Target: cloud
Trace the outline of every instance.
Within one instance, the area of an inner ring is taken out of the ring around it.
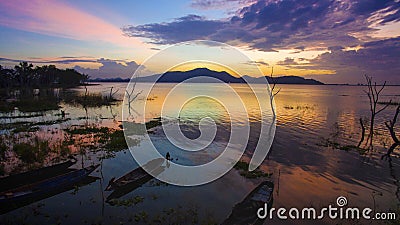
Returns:
[[[114,60],[101,58],[96,61],[102,65],[98,68],[96,69],[88,68],[84,68],[80,66],[75,66],[74,69],[82,73],[88,74],[91,78],[113,78],[117,77],[124,78],[131,78],[134,73],[136,70],[140,65],[133,61],[122,62],[121,60]]]
[[[110,59],[106,59],[102,58],[98,59],[89,57],[75,57],[63,56],[61,57],[53,58],[49,59],[43,58],[31,58],[30,60],[22,59],[0,58],[0,64],[4,65],[11,68],[15,65],[22,61],[26,61],[35,65],[53,64],[60,68],[70,68],[72,67],[79,72],[87,74],[92,78],[114,78],[118,77],[123,78],[130,78],[136,70],[140,65],[133,61]],[[142,74],[154,74],[154,72],[148,70],[142,65]]]
[[[295,58],[291,58],[287,57],[286,59],[285,57],[285,60],[277,62],[277,65],[298,65],[298,63],[293,59]]]
[[[115,44],[119,46],[129,46],[142,44],[138,39],[130,39],[124,36],[119,27],[107,22],[100,18],[73,7],[63,2],[47,0],[48,1],[32,0],[29,1],[17,0],[11,1],[0,1],[0,25],[22,30],[59,37],[90,41],[102,41]]]
[[[399,11],[400,5],[394,1],[367,1],[361,0],[357,1],[343,0],[339,1],[323,0],[306,0],[302,1],[292,0],[284,0],[280,1],[258,1],[237,11],[235,16],[218,20],[212,20],[196,15],[190,15],[176,19],[172,22],[162,23],[156,23],[134,26],[127,26],[122,29],[129,36],[147,38],[151,43],[162,44],[173,44],[188,40],[203,39],[232,43],[264,51],[271,51],[275,49],[292,49],[301,47],[299,50],[311,47],[346,46],[361,44],[372,39],[369,34],[377,30],[371,26],[378,24],[383,25],[389,22],[398,21],[398,18],[393,18]],[[196,1],[192,4],[207,6],[230,1],[206,1],[202,3]]]
[[[51,59],[41,58],[37,58],[21,59],[1,58],[0,57],[0,62],[4,62],[17,63],[24,61],[26,61],[30,63],[43,64],[62,64],[81,63],[92,63],[97,62],[97,60],[92,58],[82,57],[74,57],[62,56],[64,57],[60,57]]]
[[[325,53],[310,59],[287,58],[277,64],[285,67],[303,70],[323,70],[336,71],[337,76],[320,76],[333,82],[347,80],[352,83],[362,78],[362,74],[367,73],[395,83],[400,83],[399,74],[400,69],[398,65],[400,51],[396,32],[389,36],[379,37],[375,34],[385,26],[395,23],[400,24],[400,5],[398,1],[392,0],[306,0],[302,1],[294,0],[260,0],[240,8],[233,16],[217,20],[211,20],[198,15],[190,15],[176,19],[170,22],[147,24],[136,26],[127,26],[122,30],[129,36],[146,38],[150,42],[158,44],[171,44],[198,39],[218,41],[248,49],[263,51],[279,51],[287,49],[299,53],[309,51],[325,51]],[[204,2],[194,1],[192,5],[204,8],[210,8],[225,4],[230,4],[229,0],[209,0]],[[361,49],[356,48],[361,45]]]
[[[159,44],[172,44],[192,40],[203,39],[205,38],[204,34],[208,33],[212,33],[219,29],[222,29],[225,23],[220,21],[207,20],[203,17],[195,15],[188,15],[183,17],[175,19],[173,22],[167,23],[157,23],[144,25],[134,26],[127,26],[123,28],[124,33],[128,36],[133,37],[145,37],[151,40],[150,43]]]
[[[255,61],[255,63],[261,65],[268,66],[270,65],[266,62],[262,61]]]
[[[189,5],[194,8],[203,10],[218,9],[231,9],[235,8],[239,6],[244,6],[256,2],[256,0],[195,0]]]
[[[379,82],[387,81],[392,84],[400,84],[400,63],[400,37],[370,42],[363,44],[359,50],[347,50],[339,48],[334,48],[329,52],[324,53],[313,59],[309,60],[309,64],[301,64],[301,66],[292,65],[291,68],[321,69],[334,70],[336,71],[336,75],[322,77],[327,81],[334,83],[342,82],[345,80],[351,83],[357,83],[363,79],[363,75],[366,74],[373,77]]]
[[[269,64],[267,62],[261,61],[249,61],[244,64],[251,65],[252,65],[256,64],[260,66],[263,65],[263,66],[267,66],[268,68]]]

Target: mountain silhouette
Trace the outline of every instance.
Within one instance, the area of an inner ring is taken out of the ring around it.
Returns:
[[[246,75],[242,77],[235,77],[228,73],[224,71],[217,71],[211,70],[207,68],[197,68],[192,70],[186,71],[170,71],[165,73],[160,76],[160,74],[137,78],[137,82],[146,82],[169,83],[180,83],[184,81],[193,78],[197,78],[192,81],[187,81],[194,83],[215,83],[216,81],[212,79],[208,79],[211,77],[219,80],[225,83],[244,83],[248,82],[255,83],[264,83],[266,78],[269,83],[275,82],[277,84],[299,84],[320,85],[325,84],[321,82],[313,79],[306,79],[302,77],[296,76],[288,76],[274,77],[272,78],[268,76],[262,77],[257,78]],[[96,79],[91,81],[100,82],[104,81],[111,82],[127,82],[131,79],[114,78],[116,79]]]

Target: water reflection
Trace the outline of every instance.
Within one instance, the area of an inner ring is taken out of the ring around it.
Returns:
[[[324,138],[334,138],[343,143],[356,144],[359,139],[360,128],[358,122],[359,118],[369,116],[367,99],[363,92],[363,87],[280,85],[281,91],[276,97],[277,127],[274,143],[269,155],[260,168],[267,172],[272,172],[276,189],[274,195],[274,206],[323,207],[333,203],[339,195],[347,196],[351,205],[374,207],[380,211],[395,209],[397,204],[399,161],[395,156],[391,163],[379,159],[385,151],[382,144],[386,140],[388,133],[383,122],[392,118],[393,106],[380,114],[376,121],[376,127],[379,134],[375,141],[376,151],[361,155],[355,151],[345,151],[323,146]],[[145,211],[152,217],[159,215],[167,208],[176,208],[180,205],[187,208],[198,207],[199,218],[206,218],[212,211],[212,217],[218,222],[223,221],[230,212],[233,205],[240,201],[259,182],[241,177],[234,169],[220,179],[210,184],[190,188],[161,184],[152,180],[135,189],[120,199],[130,199],[140,196],[145,198],[143,202],[131,207],[123,207],[103,205],[103,191],[110,178],[120,176],[137,167],[129,152],[118,152],[115,158],[103,160],[102,183],[98,181],[81,188],[72,199],[69,191],[1,216],[0,221],[9,221],[13,218],[24,218],[31,223],[39,223],[49,220],[56,223],[58,217],[65,224],[89,222],[94,223],[101,221],[105,223],[120,221],[127,223],[138,213]],[[239,119],[234,121],[226,120],[226,111],[216,103],[204,100],[189,103],[180,116],[181,128],[187,137],[194,138],[199,135],[198,124],[199,119],[204,116],[213,117],[217,123],[218,129],[215,142],[205,151],[191,156],[166,142],[162,130],[158,128],[152,136],[154,142],[166,151],[170,151],[173,158],[178,158],[181,163],[191,165],[204,163],[217,156],[226,145],[231,124],[240,125],[243,121]],[[88,108],[86,112],[81,105],[74,105],[60,102],[60,106],[66,110],[68,121],[51,125],[41,125],[36,135],[58,136],[47,132],[51,129],[63,129],[68,126],[90,123],[117,129],[123,119],[120,110],[128,105],[116,105]],[[250,159],[254,150],[259,127],[260,115],[256,109],[258,104],[245,87],[235,84],[233,87],[245,101],[251,124],[251,137],[244,156],[245,161]],[[146,121],[160,116],[160,107],[171,84],[162,84],[152,94],[152,99],[144,99],[139,95],[137,105],[147,101],[150,112],[146,117]],[[0,118],[2,125],[19,121],[27,121],[34,122],[60,119],[58,109],[43,112],[33,118]],[[186,91],[217,92],[223,97],[225,91],[209,84],[191,84]],[[113,87],[123,90],[125,84],[115,84],[111,83],[88,87],[89,92],[100,93]],[[398,90],[394,87],[387,87],[384,98],[399,101]],[[121,100],[125,94],[121,91],[114,96]],[[7,112],[1,116],[14,116],[20,114]],[[167,121],[173,122],[179,118],[167,117]],[[85,88],[75,89],[80,94],[85,92]],[[34,215],[32,209],[38,210],[42,214]],[[275,220],[267,224],[278,224],[282,221]],[[137,90],[149,84],[138,84]],[[133,112],[130,121],[138,117]],[[239,115],[244,119],[248,115]],[[323,224],[330,221],[318,221]]]

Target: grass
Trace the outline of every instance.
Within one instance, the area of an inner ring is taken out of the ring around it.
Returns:
[[[70,144],[77,146],[79,146],[84,149],[91,150],[95,152],[103,148],[106,154],[103,158],[109,158],[114,157],[116,152],[128,149],[128,146],[125,139],[124,131],[122,130],[103,127],[90,126],[88,127],[81,127],[64,129],[64,131],[71,135],[70,138]],[[133,139],[129,139],[129,144],[132,146],[137,145],[139,141]],[[89,138],[91,142],[87,143],[83,143],[81,138]]]
[[[149,121],[145,123],[146,127],[147,131],[148,130],[155,127],[160,126],[162,125],[161,121],[161,117],[157,117],[159,118],[154,118],[154,119]]]
[[[135,196],[135,197],[127,199],[119,200],[121,199],[111,199],[108,203],[113,206],[119,206],[128,207],[136,205],[143,202],[144,201],[144,197],[140,196]]]
[[[79,135],[94,134],[98,133],[107,134],[109,133],[109,128],[105,127],[101,127],[92,126],[88,127],[84,127],[72,128],[63,129],[68,133],[74,135]]]
[[[0,116],[0,119],[11,119],[26,118],[30,118],[43,116],[46,115],[42,112],[31,112],[30,114],[29,112],[27,116],[26,113],[21,114],[23,115],[9,116]],[[0,108],[0,112],[2,111]]]
[[[298,110],[313,110],[314,108],[313,106],[309,106],[305,105],[306,106],[297,105],[296,107],[288,105],[286,105],[282,108],[289,110],[295,109]]]
[[[39,127],[37,126],[44,126],[62,123],[67,121],[71,119],[68,118],[66,119],[61,119],[48,121],[36,122],[35,123],[31,122],[25,122],[21,121],[21,122],[8,123],[4,124],[0,124],[0,129],[8,130],[12,130],[13,133],[28,132],[35,132],[39,130]]]
[[[39,130],[39,127],[35,126],[25,125],[21,125],[23,126],[19,126],[14,129],[13,128],[13,133],[28,132],[35,132]]]
[[[47,98],[39,98],[38,100],[32,99],[22,99],[18,101],[12,103],[13,106],[18,108],[19,111],[24,112],[40,112],[44,111],[57,110],[60,108],[58,100],[55,98],[50,97],[52,98],[45,97]]]
[[[57,110],[60,108],[58,100],[54,98],[45,97],[36,99],[35,99],[31,97],[27,98],[22,98],[15,101],[10,102],[4,101],[0,104],[0,112],[13,112],[16,107],[21,112],[27,113],[36,112],[40,112],[52,110]],[[32,116],[28,116],[26,117],[30,117]],[[25,117],[20,117],[23,118]]]
[[[42,163],[44,160],[52,150],[49,146],[49,142],[37,139],[32,143],[17,143],[13,145],[13,150],[21,161],[28,164],[37,163],[37,162]]]
[[[155,118],[145,123],[144,125],[139,123],[123,121],[119,128],[123,129],[128,135],[142,135],[146,134],[147,131],[155,127],[160,126],[162,125],[161,118],[162,117],[157,117],[159,118]],[[151,133],[150,130],[149,133]]]
[[[353,151],[353,150],[357,151],[361,154],[365,154],[366,150],[362,148],[360,148],[354,145],[341,145],[340,143],[333,141],[332,141],[328,138],[327,138],[321,143],[317,143],[318,146],[327,147],[331,147],[332,149],[336,149],[346,151]]]
[[[123,121],[121,125],[120,124],[120,128],[124,130],[128,135],[144,135],[146,132],[146,130],[143,124],[133,122]]]
[[[128,146],[125,140],[125,136],[124,135],[123,130],[115,130],[114,132],[110,133],[109,140],[106,144],[105,147],[107,151],[117,151],[128,148]]]
[[[234,166],[235,169],[239,170],[240,175],[246,178],[251,179],[266,177],[267,178],[272,176],[272,173],[266,173],[262,171],[258,168],[252,171],[248,171],[249,165],[249,163],[242,161],[238,161]]]
[[[125,138],[123,130],[115,129],[104,127],[91,126],[87,127],[75,127],[64,129],[65,134],[64,138],[53,140],[52,137],[46,138],[39,138],[36,133],[29,133],[39,128],[36,126],[32,127],[32,123],[19,123],[18,127],[14,127],[13,133],[8,136],[2,136],[0,140],[0,158],[1,162],[5,162],[8,150],[15,158],[19,159],[19,163],[14,163],[15,169],[20,170],[23,168],[33,168],[50,160],[62,160],[72,154],[72,149],[77,149],[82,154],[94,153],[102,151],[105,153],[105,157],[110,158],[115,156],[115,153],[128,148]],[[44,122],[39,122],[34,124],[52,124],[53,122],[49,121]],[[8,137],[12,144],[9,149],[6,141]],[[21,136],[22,135],[13,135],[19,132],[27,132]],[[131,144],[137,144],[139,140],[132,140]]]
[[[119,102],[119,100],[112,98],[111,98],[104,96],[100,93],[90,93],[85,96],[77,92],[69,91],[62,93],[62,101],[69,105],[85,107],[99,107],[111,105],[116,104],[116,102]]]

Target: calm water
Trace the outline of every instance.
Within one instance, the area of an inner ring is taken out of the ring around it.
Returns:
[[[274,173],[271,179],[275,182],[274,207],[308,207],[313,206],[318,209],[335,203],[337,196],[346,196],[350,206],[370,207],[380,211],[396,210],[399,202],[396,193],[398,189],[399,161],[396,155],[391,163],[379,159],[391,142],[383,123],[393,117],[394,107],[390,107],[379,115],[376,121],[378,135],[375,140],[375,151],[362,155],[355,151],[345,151],[323,146],[327,138],[342,144],[357,144],[360,137],[359,117],[368,117],[369,106],[362,87],[334,86],[280,85],[281,90],[276,97],[277,127],[273,146],[268,157],[261,166],[262,171]],[[103,201],[109,193],[103,191],[111,177],[118,177],[137,167],[129,151],[118,152],[116,157],[104,160],[101,169],[92,174],[100,179],[75,191],[71,190],[0,216],[0,223],[15,222],[23,222],[31,224],[57,223],[68,224],[97,224],[135,223],[135,215],[145,212],[151,218],[165,216],[170,208],[186,211],[196,208],[200,220],[206,223],[208,218],[217,223],[222,222],[229,214],[233,205],[241,201],[260,181],[242,178],[236,170],[232,170],[217,181],[197,187],[179,187],[171,185],[159,184],[156,180],[152,180],[121,198],[127,200],[140,196],[144,198],[142,203],[128,206],[113,206]],[[198,121],[205,116],[212,117],[219,127],[215,141],[205,152],[190,156],[176,148],[166,140],[161,128],[157,128],[151,137],[156,146],[162,146],[163,152],[169,151],[184,164],[197,164],[210,161],[223,150],[228,139],[231,126],[240,126],[248,116],[242,115],[231,122],[225,109],[218,103],[205,99],[187,103],[181,114],[182,130],[185,135],[193,138],[199,136]],[[85,109],[62,103],[69,120],[60,124],[41,126],[36,135],[54,139],[63,138],[62,129],[79,124],[95,124],[116,128],[124,119],[120,110],[124,107],[122,103],[112,106]],[[256,110],[257,104],[246,86],[234,84],[233,87],[245,101],[251,125],[251,136],[248,148],[243,158],[249,161],[259,130],[260,113]],[[147,99],[148,110],[147,120],[160,116],[160,109],[167,93],[174,84],[161,84],[152,94],[152,99]],[[185,94],[218,92],[223,102],[230,100],[224,89],[216,84],[188,84],[177,97],[185,98]],[[120,90],[115,97],[122,99],[126,83],[104,83],[99,85],[87,87],[90,93],[101,92],[106,93],[113,87]],[[59,118],[58,111],[47,111],[45,115],[32,118],[9,119],[3,118],[0,122],[4,124],[19,121],[45,121]],[[400,98],[398,87],[387,87],[384,92],[383,100],[390,99],[399,102]],[[174,118],[168,116],[170,105],[165,108],[164,117],[174,123]],[[276,219],[265,224],[279,224],[284,222]],[[146,100],[140,96],[137,104],[141,104]],[[129,119],[134,119],[138,117],[133,111]],[[138,84],[138,90],[149,84]],[[338,223],[327,220],[318,223]],[[146,144],[142,143],[136,148],[144,148]],[[6,115],[19,115],[18,111]],[[338,221],[345,225],[347,221]],[[301,223],[311,223],[309,220]]]

